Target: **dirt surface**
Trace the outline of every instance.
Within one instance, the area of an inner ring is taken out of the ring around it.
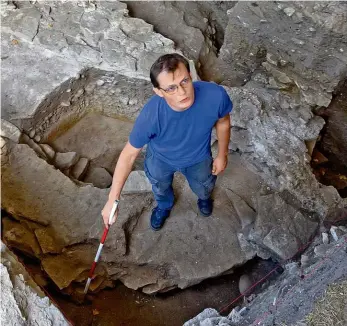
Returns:
[[[236,276],[229,276],[217,280],[207,281],[198,286],[171,294],[166,295],[148,296],[136,291],[131,290],[120,284],[116,288],[109,290],[103,290],[95,296],[91,304],[83,306],[79,306],[62,298],[57,299],[58,305],[62,308],[69,318],[75,325],[84,326],[91,325],[138,326],[142,325],[151,326],[176,326],[181,325],[205,308],[211,306],[218,309],[229,300],[238,295],[238,281]]]
[[[207,307],[211,307],[220,310],[231,303],[235,298],[239,297],[238,282],[241,275],[245,273],[252,274],[254,278],[260,279],[275,266],[274,262],[255,259],[236,269],[234,273],[217,278],[204,281],[197,285],[184,290],[175,290],[161,295],[146,295],[140,292],[129,289],[120,283],[114,289],[106,289],[94,294],[90,294],[82,304],[74,302],[70,297],[59,292],[56,287],[49,283],[44,288],[45,292],[50,296],[72,324],[77,326],[143,326],[179,326],[196,315]],[[26,268],[36,277],[45,277],[38,264],[30,259],[23,257]],[[236,305],[242,303],[242,297],[226,310],[222,314],[227,314]],[[277,273],[272,277],[278,277]],[[260,291],[261,287],[256,291]]]
[[[103,167],[113,174],[116,163],[121,152],[128,139],[133,123],[105,116],[95,113],[89,113],[64,133],[50,143],[55,150],[62,152],[66,152],[73,151],[78,153],[81,157],[85,157],[91,160],[91,165],[97,167]],[[141,153],[134,166],[134,170],[142,169]]]
[[[152,326],[157,326],[161,325],[174,326],[181,325],[207,307],[212,307],[219,309],[239,295],[238,288],[238,279],[243,270],[239,269],[233,274],[215,279],[207,280],[196,286],[180,291],[173,291],[166,294],[158,295],[146,295],[140,292],[129,289],[120,283],[115,288],[103,290],[96,294],[89,295],[83,304],[74,303],[69,296],[61,294],[56,288],[51,285],[46,286],[45,290],[53,299],[66,316],[74,325],[83,326],[99,325],[126,326],[124,325],[135,326],[145,325]],[[36,274],[40,273],[40,268],[26,259],[26,265],[32,273]],[[249,263],[249,267],[255,263]]]

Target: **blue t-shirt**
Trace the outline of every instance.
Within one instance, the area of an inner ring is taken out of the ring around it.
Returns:
[[[193,83],[195,94],[195,99],[193,105],[186,110],[181,112],[173,110],[167,103],[164,98],[154,95],[145,105],[139,115],[134,125],[131,133],[129,139],[130,144],[136,148],[141,148],[147,143],[154,155],[163,161],[177,168],[184,168],[200,162],[211,155],[211,147],[210,145],[212,129],[217,121],[232,111],[232,103],[227,93],[224,88],[214,83],[199,81]]]

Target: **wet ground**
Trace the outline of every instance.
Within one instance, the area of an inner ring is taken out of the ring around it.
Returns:
[[[183,290],[175,290],[164,294],[146,295],[138,291],[129,289],[120,283],[113,289],[105,289],[93,295],[89,295],[83,304],[78,304],[70,297],[61,293],[51,284],[46,284],[43,288],[72,324],[78,326],[160,326],[177,326],[194,317],[206,308],[214,308],[225,316],[237,305],[243,303],[243,298],[230,305],[240,294],[238,288],[238,282],[241,275],[245,273],[252,275],[253,281],[259,280],[276,266],[274,262],[254,259],[238,269],[232,274],[204,281],[196,286]],[[39,277],[44,278],[43,272],[40,268],[37,261],[21,256],[21,260],[35,280]],[[260,292],[261,284],[256,290]]]
[[[151,296],[145,295],[137,291],[131,290],[120,283],[116,288],[102,291],[95,296],[90,304],[83,306],[79,306],[61,297],[55,298],[62,309],[71,321],[78,325],[84,326],[91,325],[139,326],[142,325],[155,326],[163,325],[172,326],[181,325],[186,321],[192,318],[199,313],[205,308],[212,307],[220,309],[238,296],[238,284],[234,277],[229,276],[216,280],[204,282],[205,283],[190,289],[175,292],[174,294]]]
[[[240,276],[241,269],[234,274],[218,278],[205,281],[198,285],[184,290],[175,290],[166,294],[156,295],[146,295],[138,291],[129,289],[120,283],[113,289],[105,289],[93,295],[89,295],[83,304],[76,304],[72,298],[59,292],[56,288],[51,285],[45,286],[45,291],[56,303],[63,312],[66,317],[75,325],[82,326],[98,325],[131,326],[138,326],[142,325],[155,326],[159,325],[172,326],[181,325],[186,321],[192,318],[206,308],[212,307],[218,310],[223,308],[235,299],[239,295],[238,286],[238,280]],[[26,263],[26,265],[32,273],[36,273],[36,278],[39,271],[38,266]],[[231,305],[226,312],[227,313],[232,309]]]

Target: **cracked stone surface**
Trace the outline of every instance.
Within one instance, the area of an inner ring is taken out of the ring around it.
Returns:
[[[128,17],[128,11],[125,4],[115,1],[110,2],[100,1],[94,3],[53,1],[48,3],[32,3],[19,2],[17,7],[2,3],[2,59],[4,64],[2,71],[2,97],[3,117],[8,120],[24,118],[33,115],[41,102],[56,88],[70,78],[74,78],[84,69],[92,67],[115,72],[120,72],[126,76],[149,80],[149,68],[152,62],[162,54],[175,51],[172,41],[153,31],[153,27],[142,20]],[[30,74],[22,74],[26,67],[30,67]],[[21,89],[20,94],[15,90]]]
[[[347,49],[347,4],[342,2],[317,3],[311,2],[260,2],[255,5],[250,2],[239,2],[228,11],[229,20],[219,58],[220,65],[225,68],[218,71],[224,73],[223,83],[231,86],[244,85],[250,78],[255,70],[265,65],[267,73],[275,79],[271,87],[287,89],[294,97],[300,95],[302,103],[307,103],[313,106],[328,106],[331,100],[333,92],[346,75],[347,67],[346,53]],[[292,15],[285,11],[291,7]]]
[[[216,63],[219,50],[224,40],[224,32],[228,22],[227,10],[234,6],[236,2],[226,1],[220,1],[216,3],[212,1],[180,1],[176,2],[160,1],[123,1],[128,7],[130,11],[130,15],[140,18],[155,26],[156,31],[173,40],[179,49],[188,57],[195,61],[200,76],[205,80],[219,81],[219,73],[218,69],[211,69]]]
[[[310,258],[309,262],[305,267],[300,267],[298,262],[291,262],[285,265],[284,272],[275,283],[271,284],[267,289],[258,295],[249,303],[245,302],[242,306],[243,312],[238,314],[236,307],[227,317],[221,315],[214,309],[208,308],[192,319],[183,324],[186,326],[221,325],[232,326],[245,326],[259,324],[266,326],[285,324],[288,325],[307,325],[305,317],[313,310],[315,302],[323,298],[330,284],[337,284],[346,280],[347,274],[347,266],[345,263],[347,244],[347,235],[345,234],[340,239],[332,244],[326,245],[325,254],[321,257]],[[298,309],[298,303],[300,303],[300,309]],[[330,263],[325,263],[327,259]]]
[[[214,194],[214,213],[210,219],[199,216],[195,197],[184,178],[179,174],[175,179],[176,204],[162,231],[155,232],[149,228],[149,221],[152,205],[152,195],[147,187],[147,194],[142,192],[133,192],[122,196],[119,217],[115,225],[110,231],[97,272],[95,289],[105,286],[105,282],[120,280],[128,287],[141,290],[147,294],[174,288],[185,288],[208,278],[221,275],[244,263],[267,248],[272,252],[279,241],[292,241],[291,237],[284,238],[276,228],[277,219],[267,220],[259,211],[254,219],[249,222],[249,210],[235,209],[234,207],[249,207],[256,211],[257,195],[261,189],[261,179],[244,167],[238,154],[231,156],[229,169],[219,178]],[[37,156],[33,150],[24,144],[13,144],[9,149],[9,161],[2,172],[2,207],[20,222],[15,222],[8,218],[4,218],[4,236],[9,245],[20,246],[20,239],[9,236],[17,229],[23,228],[38,249],[29,252],[42,260],[42,266],[54,282],[62,289],[70,287],[72,281],[83,282],[86,277],[98,243],[102,228],[101,210],[106,200],[108,191],[90,186],[77,185],[62,173]],[[252,238],[253,245],[245,245],[239,238],[244,233],[247,239],[246,228],[242,229],[242,225],[248,226],[254,222],[257,230],[266,227],[268,232],[273,229],[270,241]],[[301,215],[301,220],[292,218],[297,214],[296,209],[287,207],[287,219],[293,229],[301,227],[306,237],[315,229],[301,222],[306,219]],[[285,254],[293,254],[297,247],[287,247]],[[237,195],[234,205],[232,196],[228,195],[227,189]],[[285,207],[279,200],[278,209]],[[26,191],[17,192],[24,187]],[[19,172],[12,174],[14,170]]]
[[[233,101],[231,150],[240,152],[229,154],[229,167],[218,180],[214,195],[215,210],[211,218],[200,217],[196,205],[196,199],[180,174],[175,179],[176,204],[162,231],[154,233],[148,226],[153,200],[148,183],[128,184],[122,198],[118,220],[111,229],[91,287],[92,292],[113,285],[118,279],[128,287],[150,293],[188,287],[205,279],[227,273],[257,255],[264,258],[288,258],[313,235],[319,222],[346,206],[334,188],[320,185],[312,174],[309,164],[311,154],[305,143],[316,141],[324,125],[324,120],[314,114],[316,107],[329,105],[332,93],[345,76],[346,68],[345,50],[346,36],[345,3],[312,4],[296,3],[289,9],[284,3],[238,3],[228,11],[229,20],[219,58],[223,63],[224,81],[225,87]],[[4,123],[13,123],[14,131],[1,138],[2,192],[2,207],[11,215],[3,218],[4,237],[8,244],[40,259],[44,270],[60,289],[70,293],[83,287],[102,232],[101,210],[106,202],[108,190],[94,187],[77,180],[73,180],[50,164],[53,153],[75,152],[77,157],[88,159],[90,169],[102,168],[112,173],[119,154],[126,141],[134,120],[153,91],[148,79],[148,69],[155,59],[162,54],[176,51],[172,41],[154,32],[153,26],[140,19],[129,17],[126,4],[119,2],[96,1],[92,2],[18,2],[17,6],[5,3],[2,7],[2,102]],[[188,17],[183,15],[181,8],[201,8],[194,3],[173,5],[161,1],[156,11],[174,12],[171,18],[188,23],[182,27],[196,42],[194,46],[203,52],[192,59],[205,57],[214,45],[203,39],[213,37],[212,23],[201,18],[207,11]],[[312,41],[306,43],[292,31],[297,29]],[[132,175],[144,182],[142,171]],[[276,31],[268,29],[269,21],[276,25]],[[42,143],[53,148],[49,156]],[[141,171],[141,156],[135,168]],[[327,39],[332,48],[326,49]]]
[[[228,93],[233,100],[234,106],[231,119],[232,127],[232,144],[234,148],[240,150],[248,165],[263,177],[267,184],[281,193],[287,201],[296,207],[301,208],[322,219],[328,215],[329,210],[341,207],[345,205],[335,189],[335,202],[327,201],[325,192],[330,190],[320,184],[312,173],[307,156],[307,148],[304,140],[317,139],[325,121],[320,117],[314,115],[309,106],[302,105],[301,107],[295,106],[295,100],[277,90],[269,91],[252,81],[243,87],[225,87]],[[284,100],[291,104],[293,108],[282,106]]]
[[[51,301],[41,290],[30,276],[24,267],[1,241],[1,262],[0,266],[1,284],[1,295],[0,320],[2,324],[21,326],[32,326],[37,325],[48,326],[55,325],[66,326],[70,325],[60,311],[55,307]]]
[[[241,229],[239,218],[223,188],[217,188],[215,195],[215,211],[212,219],[205,219],[198,215],[195,197],[184,180],[177,176],[175,188],[177,192],[177,203],[162,232],[154,232],[148,226],[152,197],[151,193],[135,193],[123,195],[118,219],[115,226],[111,228],[104,250],[100,267],[100,275],[113,280],[119,279],[127,286],[135,289],[140,288],[146,293],[150,293],[173,287],[183,288],[198,283],[206,278],[219,275],[245,262],[246,257],[239,244],[237,234]],[[34,151],[24,144],[18,144],[10,149],[8,166],[2,170],[2,206],[16,218],[21,220],[26,231],[45,251],[33,253],[40,258],[46,271],[59,287],[65,288],[77,277],[85,276],[90,266],[102,229],[101,210],[106,200],[108,191],[90,186],[79,186],[75,184],[61,172],[38,157]],[[5,217],[5,239],[11,244],[16,244],[16,240],[10,237],[13,222]],[[55,241],[42,243],[43,237],[37,235],[46,230]],[[256,176],[251,174],[249,178],[252,184],[260,186]],[[48,252],[62,252],[54,256],[47,256]],[[26,225],[20,216],[25,216],[30,223]],[[20,172],[15,177],[12,173],[13,169]],[[68,257],[72,258],[70,263],[63,263]],[[71,263],[81,266],[76,270]],[[50,265],[61,265],[59,270]],[[18,192],[25,185],[26,191]],[[61,249],[69,245],[68,251]],[[250,173],[244,170],[243,175]],[[230,257],[225,259],[226,252]],[[23,203],[17,206],[16,202]]]

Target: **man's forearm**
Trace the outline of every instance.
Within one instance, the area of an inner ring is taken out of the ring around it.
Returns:
[[[230,120],[228,115],[228,119],[223,119],[222,121],[218,121],[216,125],[216,131],[218,142],[218,155],[220,156],[224,156],[228,155],[228,147],[230,140]]]
[[[112,185],[111,188],[109,195],[109,201],[113,201],[120,198],[120,195],[123,187],[132,169],[132,167],[136,158],[132,156],[128,156],[122,152],[119,158],[114,172]]]

